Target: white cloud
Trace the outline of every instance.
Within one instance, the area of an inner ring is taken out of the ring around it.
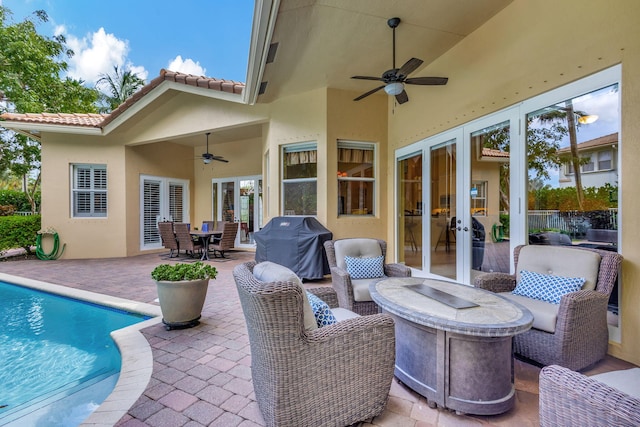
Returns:
[[[113,34],[107,34],[103,28],[100,29],[81,38],[65,33],[67,44],[75,53],[73,57],[68,60],[69,67],[68,72],[69,77],[82,80],[91,85],[95,84],[102,74],[109,74],[113,72],[114,66],[131,70],[146,81],[149,73],[141,66],[134,66],[127,58],[129,47],[128,41],[119,39]],[[57,26],[55,34],[63,34],[67,31],[64,26]]]
[[[188,58],[184,60],[182,59],[181,55],[179,55],[171,61],[167,67],[171,71],[189,74],[200,76],[206,76],[206,70],[201,66],[199,62],[194,62],[192,59]]]

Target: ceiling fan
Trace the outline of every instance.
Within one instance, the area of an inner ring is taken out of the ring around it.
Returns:
[[[209,143],[208,139],[209,139],[210,132],[206,132],[206,152],[202,154],[201,158],[203,159],[204,164],[210,164],[212,160],[220,161],[221,162],[228,163],[229,161],[225,159],[221,156],[219,156],[209,153]]]
[[[408,75],[417,69],[424,62],[417,58],[410,58],[401,68],[396,68],[396,42],[395,31],[401,21],[397,16],[386,21],[388,25],[393,31],[393,62],[392,69],[385,71],[381,77],[361,76],[352,76],[353,79],[373,80],[385,82],[384,84],[361,95],[353,100],[358,101],[382,89],[389,95],[394,96],[400,105],[408,101],[408,96],[404,88],[404,84],[425,85],[445,85],[449,79],[445,77],[420,77],[408,78]]]

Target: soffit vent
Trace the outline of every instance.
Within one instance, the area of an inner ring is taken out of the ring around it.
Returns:
[[[271,44],[268,51],[266,60],[266,64],[274,62],[279,43],[276,42]]]
[[[259,89],[259,90],[258,94],[261,95],[265,93],[267,88],[268,82],[266,81],[262,82],[261,83]]]

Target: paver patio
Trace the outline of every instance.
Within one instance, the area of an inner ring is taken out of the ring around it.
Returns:
[[[230,260],[210,260],[218,270],[218,278],[211,282],[200,325],[192,329],[165,331],[161,324],[144,329],[143,333],[152,347],[154,363],[152,378],[143,394],[129,411],[116,425],[123,427],[150,426],[158,427],[201,426],[247,427],[264,425],[254,395],[250,372],[251,358],[247,332],[232,273],[236,264],[254,259],[254,252],[235,251],[228,253]],[[169,261],[165,253],[113,259],[69,260],[48,261],[30,260],[0,262],[0,272],[152,304],[157,297],[155,284],[150,277],[151,270],[159,263],[176,262],[175,258]],[[423,398],[394,380],[385,412],[362,426],[401,427],[453,426],[535,426],[539,425],[538,410],[538,367],[516,360],[516,379],[517,399],[514,409],[499,416],[459,416],[446,410],[430,409]],[[630,363],[608,356],[605,360],[585,372],[589,374],[633,367]],[[330,285],[330,279],[305,284],[309,286]]]

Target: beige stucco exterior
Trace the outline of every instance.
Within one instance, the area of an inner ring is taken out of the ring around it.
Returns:
[[[618,64],[622,64],[621,177],[621,252],[625,258],[622,272],[621,323],[621,342],[609,346],[613,355],[640,365],[640,246],[632,236],[640,235],[640,224],[635,218],[640,209],[640,199],[633,194],[640,172],[636,165],[640,157],[640,77],[640,1],[622,0],[613,2],[566,0],[516,0],[422,71],[421,75],[447,75],[450,80],[446,87],[410,91],[411,102],[398,106],[382,93],[356,103],[351,100],[360,93],[330,88],[321,88],[277,99],[269,104],[244,105],[187,92],[169,91],[141,109],[128,113],[108,136],[42,132],[42,203],[43,227],[54,226],[67,246],[64,257],[75,258],[132,256],[140,253],[140,174],[186,179],[190,181],[190,221],[195,224],[212,217],[211,179],[262,174],[265,181],[265,221],[280,214],[280,149],[287,144],[316,140],[318,149],[318,219],[338,238],[367,235],[387,240],[391,259],[395,258],[395,150]],[[376,214],[370,217],[337,217],[337,143],[339,139],[377,143],[376,170]],[[108,166],[108,218],[80,219],[70,217],[70,165],[74,163],[96,163]],[[203,152],[204,142],[196,147],[182,145],[174,141],[185,136],[202,135],[210,129],[224,129],[259,124],[260,136],[216,145],[214,151],[232,162],[205,167],[195,157]]]

